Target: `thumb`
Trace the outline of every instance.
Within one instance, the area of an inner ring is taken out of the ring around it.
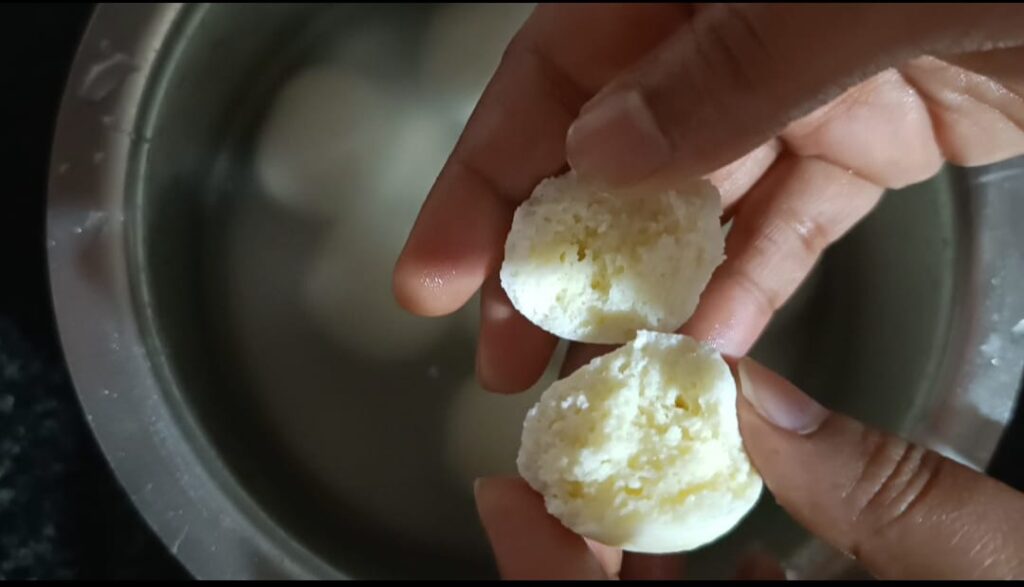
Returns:
[[[850,418],[827,411],[786,380],[746,358],[738,366],[742,399],[739,406],[741,430],[748,453],[777,502],[812,533],[859,560],[875,577],[899,579],[1024,579],[1024,497],[1007,486],[937,454],[869,428]]]
[[[823,104],[857,82],[888,67],[928,51],[951,52],[986,46],[1017,35],[1024,11],[1000,6],[958,5],[796,4],[792,5],[718,4],[702,7],[691,20],[642,61],[618,77],[582,108],[580,116],[569,129],[566,146],[569,162],[578,173],[614,184],[641,180],[667,166],[686,174],[703,175],[734,161],[782,130],[789,122]]]

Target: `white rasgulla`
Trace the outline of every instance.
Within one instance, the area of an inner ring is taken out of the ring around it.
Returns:
[[[398,305],[392,293],[392,271],[407,235],[432,184],[457,138],[438,116],[415,107],[395,108],[393,115],[397,128],[379,156],[391,168],[363,180],[361,189],[349,191],[342,184],[336,185],[337,212],[330,236],[312,266],[305,289],[306,308],[337,344],[352,352],[385,360],[400,360],[422,354],[437,343],[452,320],[428,319],[411,315]]]
[[[279,203],[298,213],[333,217],[342,196],[366,191],[368,182],[379,174],[396,130],[394,115],[395,105],[386,91],[368,80],[328,65],[319,65],[300,71],[287,82],[275,97],[257,140],[255,158],[256,173],[265,192]]]
[[[545,330],[570,341],[612,344],[628,342],[637,330],[675,331],[692,315],[715,268],[724,260],[724,233],[720,225],[721,205],[719,193],[708,180],[691,180],[669,183],[659,179],[627,190],[608,190],[580,181],[572,171],[564,175],[543,180],[517,210],[505,246],[505,258],[500,271],[501,282],[514,307],[526,318]]]
[[[687,336],[641,331],[631,343],[597,359],[549,387],[525,418],[517,464],[522,477],[543,496],[548,511],[574,532],[607,545],[641,553],[668,553],[692,550],[723,536],[739,523],[757,502],[763,483],[749,461],[741,441],[736,410],[736,386],[727,365],[717,352]]]

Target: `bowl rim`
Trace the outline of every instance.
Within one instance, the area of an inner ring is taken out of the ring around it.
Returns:
[[[95,437],[125,492],[160,539],[194,576],[202,579],[341,578],[345,575],[307,550],[263,512],[217,457],[194,419],[182,411],[161,378],[169,372],[166,357],[147,341],[147,321],[131,271],[129,194],[133,191],[133,170],[149,144],[146,134],[147,93],[158,83],[175,44],[203,16],[208,4],[99,4],[81,40],[64,89],[52,147],[48,195],[47,248],[52,299],[61,345],[76,393]]]

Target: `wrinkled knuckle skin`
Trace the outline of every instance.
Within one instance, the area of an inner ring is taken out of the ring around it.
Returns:
[[[707,18],[700,18],[695,22],[694,47],[700,67],[706,72],[714,72],[718,74],[707,78],[723,80],[727,85],[721,88],[713,88],[726,93],[717,97],[723,100],[736,93],[764,93],[766,89],[764,82],[766,72],[774,70],[774,48],[769,41],[770,37],[762,28],[754,10],[747,6],[725,4],[717,7],[717,13],[709,13]]]
[[[941,456],[897,437],[866,429],[861,437],[865,457],[863,466],[845,497],[853,531],[846,551],[859,560],[863,556],[865,542],[874,540],[926,504],[927,497],[939,476],[944,460]]]

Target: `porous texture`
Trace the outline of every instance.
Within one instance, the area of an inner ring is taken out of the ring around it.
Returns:
[[[738,428],[735,383],[727,366],[717,351],[686,336],[641,331],[631,343],[597,359],[549,387],[525,419],[517,465],[521,476],[545,498],[547,510],[572,531],[607,545],[644,553],[667,553],[691,550],[713,541],[732,529],[755,504],[763,484],[745,454]]]
[[[627,342],[640,329],[668,332],[676,330],[691,316],[714,270],[724,258],[724,235],[720,224],[721,204],[717,190],[706,180],[690,180],[667,187],[663,185],[614,192],[578,181],[573,171],[541,182],[530,198],[517,209],[505,247],[505,257],[500,273],[501,282],[514,307],[526,318],[543,329],[567,340],[611,344]]]

